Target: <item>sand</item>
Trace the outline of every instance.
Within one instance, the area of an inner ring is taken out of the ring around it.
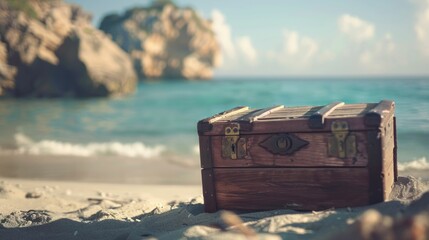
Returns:
[[[429,201],[428,182],[414,177],[401,177],[395,187],[390,201],[370,206],[354,208],[332,209],[316,212],[300,212],[289,210],[278,210],[259,212],[249,212],[233,213],[220,211],[212,214],[204,213],[200,185],[155,185],[111,184],[55,181],[40,181],[11,178],[0,178],[0,239],[110,239],[114,240],[155,239],[345,239],[383,239],[396,231],[405,234],[419,234],[426,240],[429,227]]]

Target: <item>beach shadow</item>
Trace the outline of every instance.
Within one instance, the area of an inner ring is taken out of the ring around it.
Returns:
[[[0,240],[11,240],[24,239],[28,240],[79,239],[127,240],[138,239],[143,239],[153,237],[164,239],[174,239],[184,233],[190,227],[196,225],[205,226],[210,226],[218,230],[217,225],[218,213],[211,214],[205,213],[203,204],[179,202],[170,204],[170,210],[155,208],[151,211],[144,214],[135,216],[131,218],[134,221],[113,220],[109,219],[103,220],[97,220],[97,213],[85,219],[81,218],[82,222],[75,221],[68,219],[60,219],[47,223],[39,225],[24,227],[7,228],[0,226]]]
[[[72,239],[76,240],[97,239],[126,240],[130,232],[136,225],[136,223],[117,220],[105,220],[97,222],[85,223],[75,221],[67,219],[60,219],[49,223],[35,226],[19,228],[0,228],[0,239],[5,240],[16,240],[20,239],[33,240],[55,240],[60,239],[65,240]]]
[[[27,239],[31,240],[70,239],[134,240],[141,239],[175,239],[183,237],[187,239],[199,239],[203,236],[220,236],[225,233],[241,234],[237,230],[224,222],[221,211],[214,213],[204,213],[204,204],[192,202],[172,202],[167,205],[167,209],[158,207],[146,213],[132,217],[130,221],[114,220],[99,220],[78,222],[67,219],[61,219],[42,225],[20,228],[0,228],[0,239],[4,240]],[[286,209],[257,212],[235,212],[247,226],[253,229],[258,233],[266,234],[273,233],[285,239],[319,239],[344,228],[366,211],[370,209],[375,209],[383,215],[394,216],[405,211],[408,206],[400,201],[390,201],[369,206],[354,208],[332,209],[316,212],[300,212]],[[429,200],[429,194],[425,197]],[[419,206],[418,210],[424,208]]]

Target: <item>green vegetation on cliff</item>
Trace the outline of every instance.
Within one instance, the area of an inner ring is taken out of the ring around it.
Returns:
[[[31,18],[36,18],[38,17],[36,12],[31,4],[29,0],[6,0],[6,1],[8,5],[12,10],[19,11],[24,13]]]
[[[109,14],[103,18],[99,28],[103,30],[108,28],[117,23],[125,20],[136,13],[141,12],[152,12],[150,11],[161,12],[164,8],[165,6],[170,5],[174,7],[175,8],[177,8],[177,5],[171,0],[154,0],[146,7],[134,7],[128,10],[122,15],[117,14],[115,13]]]

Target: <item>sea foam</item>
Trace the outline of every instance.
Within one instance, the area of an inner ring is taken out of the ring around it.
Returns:
[[[199,155],[200,154],[200,150],[199,145],[195,145],[194,147],[193,145],[192,151],[195,155]]]
[[[408,162],[402,163],[398,163],[398,169],[399,171],[412,170],[429,170],[429,163],[425,157],[424,157]]]
[[[165,151],[165,147],[160,145],[152,147],[147,146],[141,142],[128,143],[114,142],[99,142],[84,144],[77,144],[52,140],[48,140],[34,141],[29,137],[21,133],[18,133],[14,135],[17,148],[12,150],[1,152],[11,152],[15,154],[44,155],[62,155],[86,157],[95,156],[121,156],[130,157],[151,158],[159,156],[163,152]]]

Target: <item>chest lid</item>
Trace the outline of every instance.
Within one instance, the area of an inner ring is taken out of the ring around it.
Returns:
[[[348,131],[370,130],[383,127],[394,113],[395,103],[389,100],[383,100],[378,103],[344,104],[344,102],[335,102],[322,106],[314,106],[286,107],[282,105],[260,109],[252,109],[245,106],[237,107],[202,120],[198,122],[198,133],[201,135],[215,135],[242,134],[256,134],[286,132],[331,132],[335,122],[342,121],[348,123],[337,127],[346,127]],[[229,126],[236,126],[232,128],[226,128]]]

